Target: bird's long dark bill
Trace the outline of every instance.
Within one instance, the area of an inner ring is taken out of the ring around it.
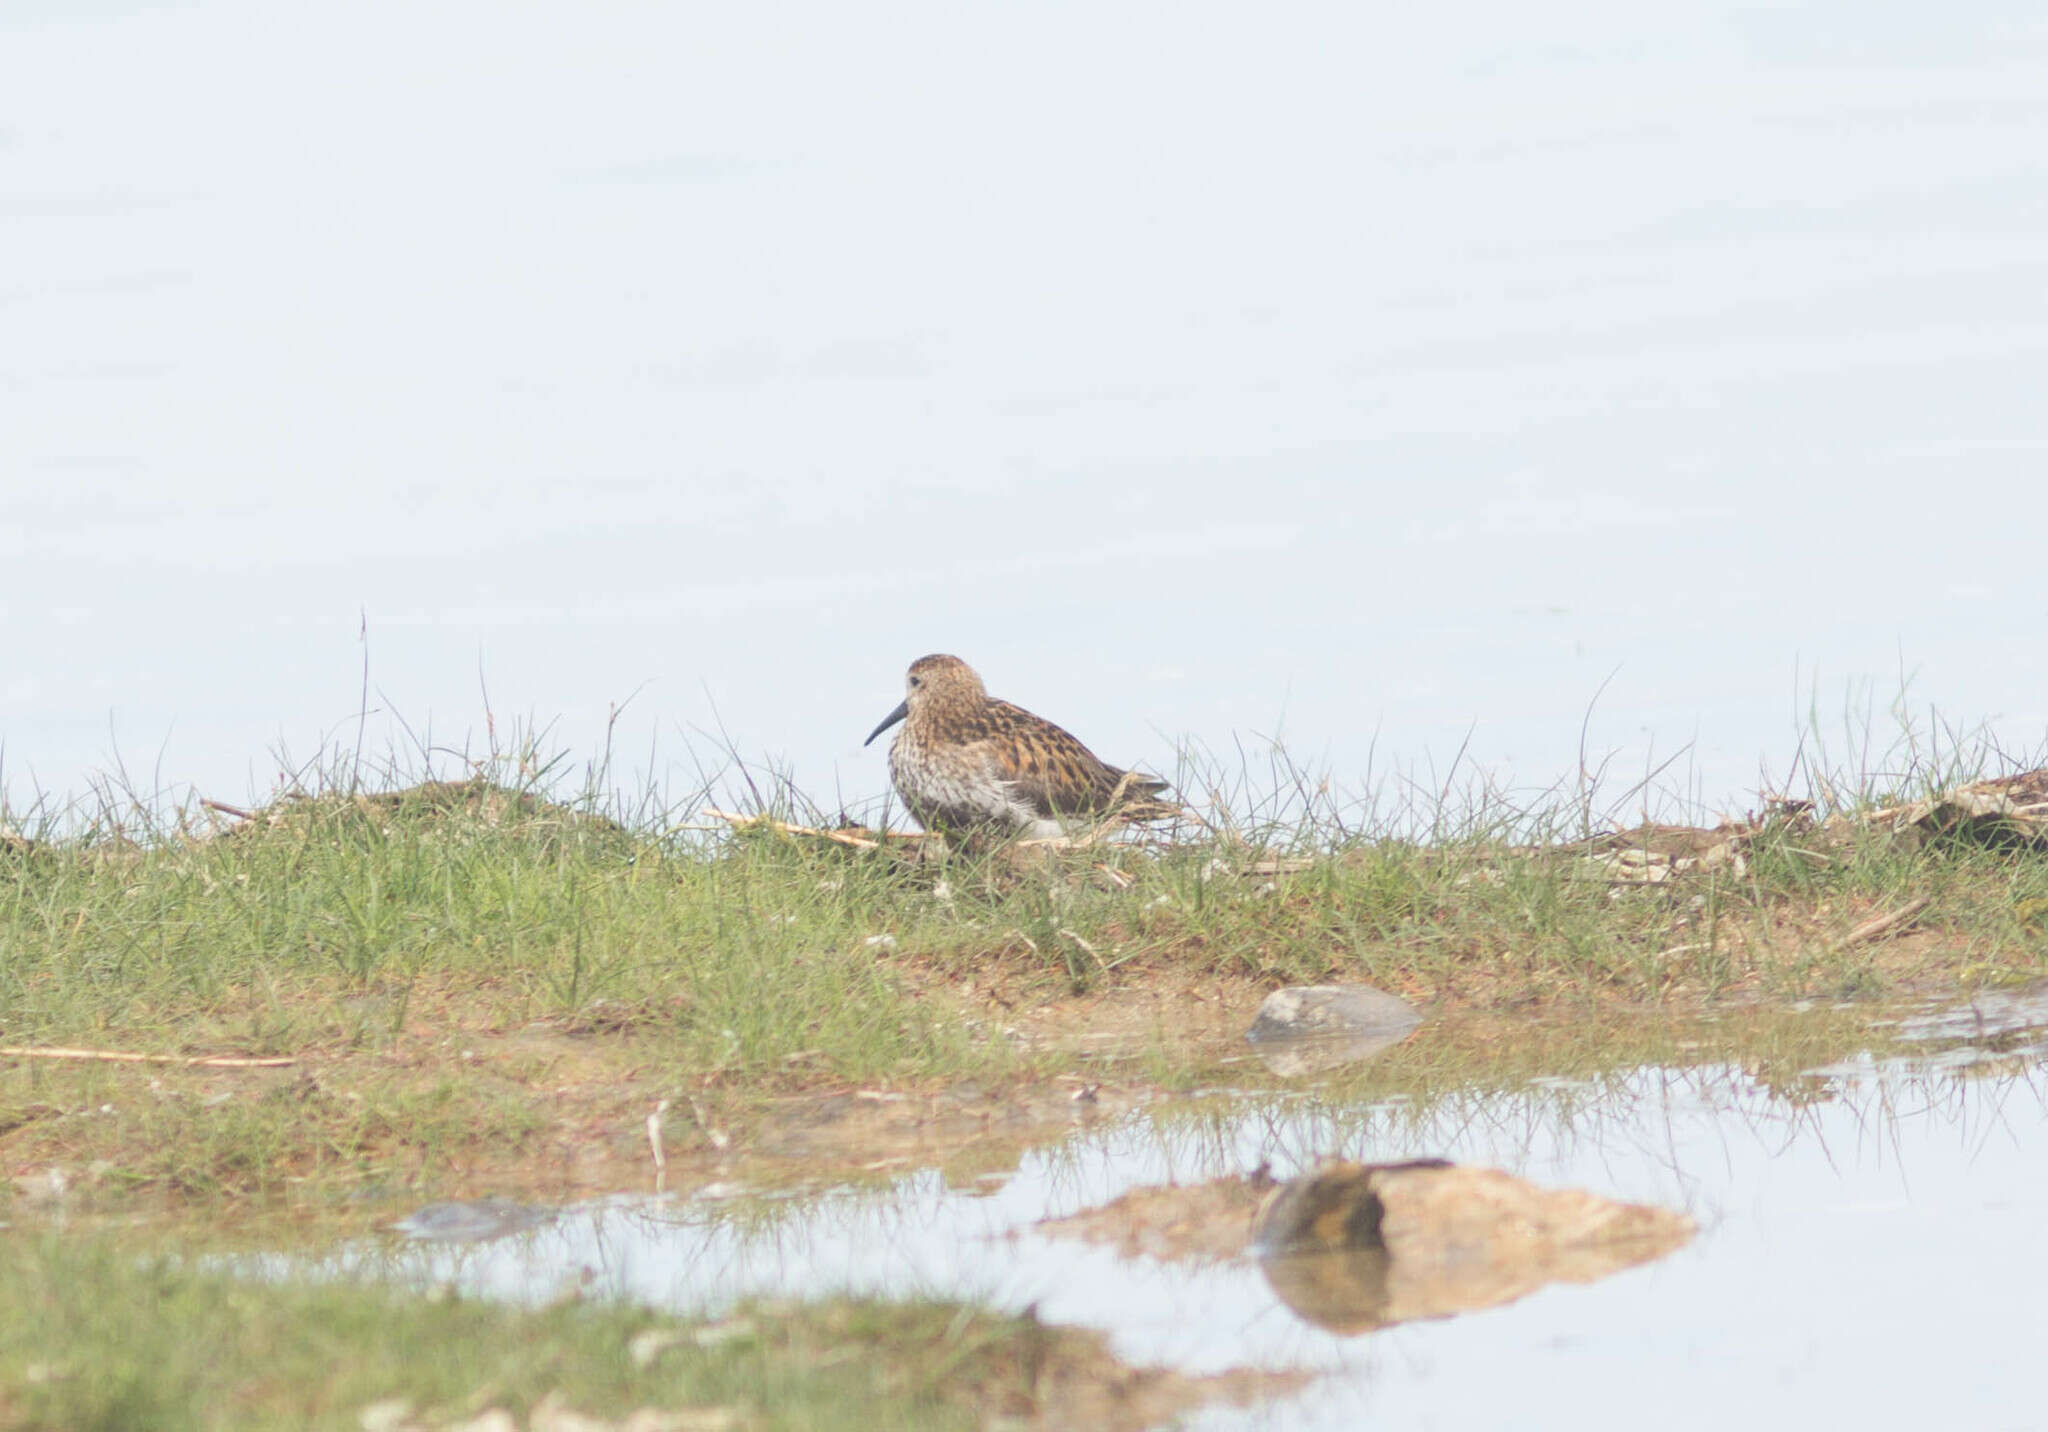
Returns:
[[[906,718],[908,714],[907,700],[898,705],[871,733],[863,744],[868,745],[885,730]]]

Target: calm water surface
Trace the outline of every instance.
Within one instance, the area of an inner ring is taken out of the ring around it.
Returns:
[[[546,1299],[570,1284],[687,1313],[713,1313],[741,1297],[846,1292],[970,1297],[1110,1331],[1126,1357],[1202,1371],[1249,1363],[1324,1371],[1308,1395],[1279,1406],[1204,1414],[1200,1427],[1399,1427],[1812,1425],[2037,1427],[2039,1291],[2048,1255],[2048,1005],[2026,1000],[1909,1023],[1926,1056],[1854,1058],[1766,1086],[1733,1064],[1643,1068],[1594,1081],[1449,1097],[1432,1107],[1218,1094],[1162,1113],[1133,1115],[1025,1157],[1014,1174],[951,1189],[933,1172],[914,1175],[887,1190],[775,1199],[625,1198],[566,1209],[544,1227],[482,1242],[390,1238],[351,1245],[321,1260],[269,1259],[268,1271],[390,1275],[519,1300]],[[1279,1301],[1253,1262],[1201,1265],[1134,1259],[1034,1230],[1037,1220],[1097,1205],[1136,1185],[1197,1181],[1271,1164],[1282,1175],[1334,1154],[1368,1160],[1431,1154],[1506,1168],[1534,1181],[1687,1210],[1700,1235],[1673,1255],[1589,1286],[1555,1285],[1505,1307],[1343,1338],[1304,1322]]]

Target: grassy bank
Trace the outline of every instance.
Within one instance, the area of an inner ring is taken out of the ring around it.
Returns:
[[[1908,838],[1853,818],[1902,794],[1861,785],[1824,828],[1813,813],[1756,822],[1731,857],[1670,860],[1649,879],[1633,837],[1599,836],[1583,799],[1497,818],[1472,807],[1428,841],[1360,827],[1303,799],[1255,801],[1174,843],[972,851],[913,861],[899,848],[659,817],[637,827],[482,781],[290,800],[247,816],[192,812],[142,832],[95,825],[0,853],[0,1046],[291,1060],[275,1070],[0,1057],[0,1171],[85,1170],[102,1186],[235,1196],[338,1181],[423,1189],[508,1170],[601,1184],[611,1163],[645,1165],[644,1117],[664,1100],[666,1136],[679,1151],[724,1149],[762,1099],[831,1089],[913,1091],[1103,1075],[1062,1039],[1129,994],[1163,992],[1128,1041],[1146,1055],[1124,1072],[1167,1084],[1199,1078],[1221,1046],[1176,1039],[1177,1007],[1218,1006],[1218,1027],[1243,1027],[1264,988],[1290,982],[1367,980],[1444,1012],[1693,1011],[1736,1002],[1950,991],[2048,974],[2048,854],[2007,841]]]

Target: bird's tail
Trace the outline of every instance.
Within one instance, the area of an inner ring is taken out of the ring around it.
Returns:
[[[1166,781],[1131,771],[1121,772],[1108,804],[1114,820],[1127,824],[1146,824],[1169,820],[1206,824],[1184,806],[1164,797],[1170,788]]]

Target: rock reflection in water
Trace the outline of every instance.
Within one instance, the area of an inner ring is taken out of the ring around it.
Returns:
[[[1689,1216],[1646,1205],[1617,1203],[1580,1190],[1544,1190],[1497,1169],[1468,1168],[1435,1159],[1376,1165],[1334,1162],[1273,1189],[1260,1208],[1251,1231],[1262,1272],[1275,1292],[1299,1317],[1345,1336],[1416,1319],[1437,1318],[1511,1302],[1552,1281],[1589,1282],[1663,1255],[1688,1242],[1695,1228]]]

